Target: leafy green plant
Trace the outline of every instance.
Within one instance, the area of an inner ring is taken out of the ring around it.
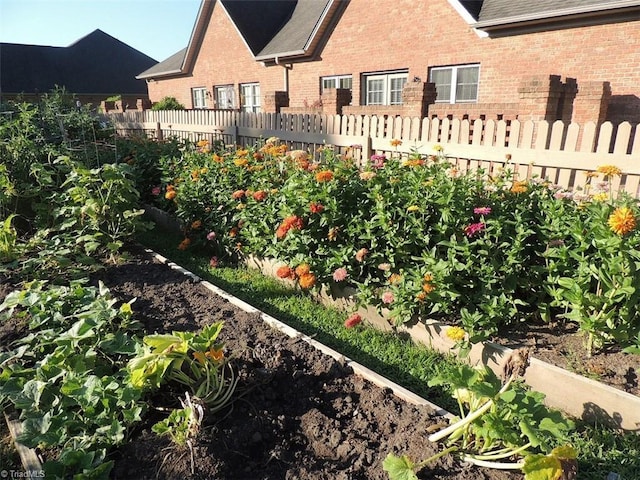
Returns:
[[[130,383],[126,367],[127,360],[135,355],[140,341],[129,332],[137,326],[132,319],[131,301],[115,308],[116,302],[102,284],[99,288],[85,286],[82,282],[74,282],[67,286],[47,286],[45,282],[31,282],[22,290],[9,294],[0,307],[1,320],[13,315],[28,319],[30,333],[18,341],[13,349],[0,353],[0,405],[5,409],[11,408],[19,413],[23,429],[20,441],[28,447],[49,449],[56,454],[43,465],[46,474],[56,478],[65,478],[71,475],[79,474],[106,479],[113,463],[105,460],[107,449],[124,441],[129,427],[140,420],[146,406],[141,401],[143,391]]]
[[[17,233],[12,224],[15,215],[9,215],[0,225],[0,262],[8,262],[14,260],[17,255],[16,251],[17,239]]]
[[[151,109],[154,110],[184,110],[184,105],[180,104],[175,97],[166,96],[168,97],[163,97],[159,102],[154,103]]]
[[[415,472],[444,455],[452,454],[468,462],[485,467],[503,469],[524,469],[528,479],[539,479],[554,480],[559,477],[544,474],[548,465],[556,458],[553,453],[554,444],[566,441],[568,432],[575,426],[558,412],[549,410],[543,403],[544,395],[533,391],[517,380],[528,364],[528,352],[515,351],[505,362],[503,383],[489,367],[475,368],[465,365],[447,371],[430,381],[430,385],[451,385],[460,409],[460,418],[441,430],[431,434],[428,439],[433,442],[446,441],[445,450],[417,464],[406,457],[398,457],[389,453],[383,464],[391,479],[416,479]],[[526,461],[528,455],[543,452],[532,460]],[[506,460],[523,457],[525,461],[519,460]],[[561,451],[568,452],[571,447],[566,447]],[[546,452],[552,455],[545,457]]]
[[[218,342],[217,338],[223,326],[223,322],[217,322],[203,328],[199,333],[185,332],[174,332],[170,334],[157,334],[144,336],[144,350],[129,362],[128,367],[133,385],[139,388],[159,388],[161,384],[172,382],[187,387],[195,400],[202,401],[207,407],[209,411],[214,412],[226,406],[231,399],[237,383],[237,378],[225,358],[222,343]]]

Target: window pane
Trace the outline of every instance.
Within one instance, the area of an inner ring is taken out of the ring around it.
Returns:
[[[340,79],[340,88],[348,89],[352,89],[352,77],[344,77]]]
[[[384,104],[384,92],[385,80],[382,78],[377,78],[373,79],[367,79],[367,105],[380,105]]]
[[[402,98],[402,92],[403,88],[407,81],[407,77],[398,77],[390,79],[390,105],[397,105],[403,103]]]
[[[456,102],[471,101],[477,100],[477,94],[479,71],[479,67],[459,67],[457,71]]]
[[[437,69],[431,71],[431,82],[435,84],[437,95],[436,102],[449,102],[451,95],[451,89],[452,69]]]

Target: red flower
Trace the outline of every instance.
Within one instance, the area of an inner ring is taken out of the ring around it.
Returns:
[[[276,231],[276,235],[278,239],[282,238],[287,234],[289,230],[301,230],[304,225],[302,218],[295,215],[285,218]]]
[[[295,278],[295,274],[294,270],[290,268],[291,267],[284,265],[286,266],[282,266],[277,269],[276,274],[278,277],[283,279],[288,278]]]
[[[310,209],[311,213],[321,213],[324,209],[325,208],[321,203],[313,202],[310,205]]]
[[[232,193],[232,198],[235,199],[240,199],[245,195],[245,191],[243,190],[237,190]]]
[[[362,322],[362,317],[357,313],[355,313],[351,315],[345,320],[344,325],[347,328],[352,328]]]
[[[259,190],[255,192],[254,191],[253,196],[254,200],[259,201],[260,201],[264,200],[267,196],[267,192],[263,190]]]

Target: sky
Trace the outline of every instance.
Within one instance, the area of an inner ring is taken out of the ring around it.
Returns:
[[[187,46],[198,12],[201,0],[0,0],[0,43],[14,43],[49,46],[68,46],[97,29],[99,29],[158,61],[162,61]]]

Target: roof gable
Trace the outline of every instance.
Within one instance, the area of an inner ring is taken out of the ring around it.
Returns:
[[[142,69],[158,62],[100,30],[96,30],[67,47],[54,47],[4,43],[0,45],[0,85],[3,93],[20,93],[45,92],[54,89],[56,85],[63,86],[70,92],[80,94],[147,94],[146,85],[134,76]]]

